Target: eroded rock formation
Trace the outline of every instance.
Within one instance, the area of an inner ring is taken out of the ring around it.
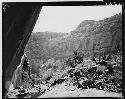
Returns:
[[[85,54],[83,55],[86,56],[91,56],[105,53],[109,53],[115,51],[116,51],[122,48],[122,14],[120,13],[113,16],[103,20],[98,21],[90,20],[86,20],[80,23],[76,29],[70,33],[62,36],[60,35],[58,38],[59,33],[55,33],[54,35],[58,35],[56,37],[49,39],[51,38],[48,38],[54,34],[52,33],[48,33],[45,35],[46,34],[42,32],[36,33],[32,33],[32,34],[29,40],[25,49],[25,51],[30,59],[33,59],[31,60],[30,60],[30,64],[33,65],[38,66],[34,64],[38,63],[38,61],[33,62],[33,60],[38,60],[43,61],[43,63],[52,58],[59,59],[68,57],[72,55],[74,51],[78,51]],[[48,39],[45,39],[46,38]]]
[[[3,29],[2,33],[3,39],[3,80],[5,80],[5,82],[11,81],[13,74],[19,64],[21,60],[22,54],[23,56],[25,46],[29,38],[35,23],[38,17],[39,13],[41,9],[41,6],[34,6],[29,4],[25,4],[25,5],[21,3],[17,4],[13,3],[3,3],[2,13],[3,23]],[[8,90],[7,88],[6,90]]]
[[[22,86],[23,82],[26,82],[27,81],[28,83],[27,78],[29,78],[31,79],[31,75],[30,71],[31,73],[30,69],[31,71],[29,64],[28,63],[28,59],[25,54],[22,56],[22,57],[20,65],[18,66],[17,67],[13,75],[12,82],[14,88],[20,88]]]

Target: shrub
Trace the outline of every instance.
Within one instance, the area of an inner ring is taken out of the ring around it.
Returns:
[[[53,83],[51,83],[51,86],[56,86],[54,85],[59,84],[65,81],[65,79],[57,79],[56,81],[55,79]]]
[[[68,58],[68,60],[66,62],[69,67],[74,68],[78,65],[76,64],[80,64],[83,60],[83,55],[80,54],[76,51],[74,51],[74,55],[73,53],[72,57]]]
[[[53,73],[52,69],[49,69],[46,71],[41,75],[43,81],[44,80],[45,80],[49,77],[53,75]]]

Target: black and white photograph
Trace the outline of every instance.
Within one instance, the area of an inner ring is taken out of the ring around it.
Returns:
[[[54,5],[50,3],[46,4],[47,3],[15,3],[3,2],[2,5],[2,98],[46,98],[85,97],[118,97],[123,98],[123,79],[122,53],[122,49],[123,15],[123,5],[119,3],[120,4],[110,4],[98,5],[77,5],[73,6],[68,3],[70,5]]]

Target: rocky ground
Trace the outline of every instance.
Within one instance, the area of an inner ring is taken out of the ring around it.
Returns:
[[[46,86],[43,87],[41,84],[41,87],[40,85],[38,90],[38,87],[34,88],[33,88],[29,90],[25,90],[23,92],[23,90],[21,91],[17,89],[13,90],[8,93],[8,97],[11,98],[36,98],[36,97],[39,98],[44,98],[59,97],[122,97],[122,93],[117,93],[109,91],[99,90],[95,88],[83,89],[79,89],[75,86],[74,86],[71,84],[65,83],[64,81],[64,83],[57,85],[52,88],[50,88]]]
[[[110,55],[106,56],[106,60],[105,61],[97,62],[96,63],[94,59],[84,59],[84,60],[77,55],[73,56],[72,59],[68,59],[66,62],[66,63],[69,68],[65,69],[65,72],[58,76],[58,75],[48,78],[44,81],[42,81],[39,83],[35,83],[34,86],[25,88],[23,86],[17,89],[10,90],[7,94],[6,97],[13,98],[22,98],[20,97],[26,98],[30,98],[57,97],[122,97],[122,58],[120,54],[117,55]],[[104,61],[104,56],[103,59]]]
[[[68,85],[65,83],[64,83],[56,86],[51,90],[43,94],[39,97],[37,98],[41,98],[54,97],[122,97],[122,94],[121,93],[117,93],[109,92],[101,90],[97,90],[96,88],[84,89],[85,90],[79,89],[76,87],[72,85]]]

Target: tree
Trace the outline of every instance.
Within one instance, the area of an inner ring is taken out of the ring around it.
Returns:
[[[110,53],[107,58],[107,60],[111,60],[112,58]]]
[[[105,61],[106,61],[106,55],[104,51],[102,60]]]

